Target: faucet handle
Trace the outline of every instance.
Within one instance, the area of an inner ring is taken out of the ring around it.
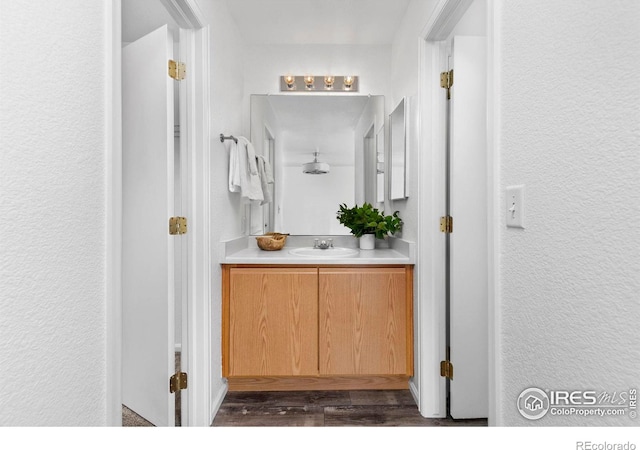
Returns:
[[[329,247],[333,248],[333,239],[328,239],[328,241]]]
[[[315,239],[314,240],[314,248],[318,248],[319,239],[317,238]]]

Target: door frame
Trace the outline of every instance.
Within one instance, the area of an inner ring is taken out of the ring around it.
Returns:
[[[445,183],[444,174],[444,146],[445,102],[439,85],[440,69],[446,62],[446,46],[444,42],[474,0],[440,0],[419,37],[420,59],[419,63],[420,167],[422,175],[420,183],[419,232],[418,273],[417,332],[418,380],[414,381],[412,388],[417,395],[420,412],[424,417],[446,417],[446,380],[440,376],[438,368],[441,361],[445,359],[445,271],[443,262],[445,258],[445,244],[438,226],[438,218],[444,214]],[[497,127],[499,114],[499,105],[494,99],[499,86],[498,54],[496,31],[494,27],[496,11],[494,0],[487,0],[486,28],[487,32],[487,177],[488,306],[488,333],[489,359],[488,363],[489,425],[496,425],[500,393],[499,324],[497,317],[499,310],[499,274],[496,268],[499,252],[498,234],[499,214],[499,163]]]
[[[186,119],[181,125],[181,134],[185,135],[187,158],[187,170],[186,215],[189,219],[187,297],[187,335],[189,387],[186,391],[188,408],[186,426],[209,426],[211,418],[210,374],[211,282],[210,234],[209,173],[210,141],[209,118],[210,112],[209,71],[209,28],[205,24],[204,17],[195,0],[161,0],[180,27],[180,40],[181,58],[187,65],[191,77],[187,77],[181,93],[185,91]],[[105,128],[106,154],[106,326],[107,341],[106,352],[106,378],[107,426],[122,426],[122,275],[122,144],[121,25],[122,9],[121,0],[112,0],[107,5],[106,98],[107,111]]]

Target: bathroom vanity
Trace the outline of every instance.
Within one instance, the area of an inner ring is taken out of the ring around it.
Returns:
[[[230,391],[280,390],[406,389],[413,371],[413,265],[410,258],[391,249],[361,251],[350,257],[326,260],[307,256],[301,257],[285,247],[281,252],[264,252],[247,249],[227,258],[222,268],[223,309],[222,314],[222,354],[223,375],[227,378]]]

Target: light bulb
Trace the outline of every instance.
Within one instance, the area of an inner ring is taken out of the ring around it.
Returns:
[[[351,89],[354,82],[354,76],[345,76],[344,79],[344,83],[345,89]]]
[[[333,89],[333,85],[335,80],[334,76],[325,76],[324,79],[325,89]]]
[[[284,77],[284,81],[288,89],[292,89],[294,87],[295,83],[295,76],[291,75],[287,75],[285,76]]]
[[[305,75],[304,79],[305,85],[307,89],[313,89],[314,85],[314,76],[310,75]]]

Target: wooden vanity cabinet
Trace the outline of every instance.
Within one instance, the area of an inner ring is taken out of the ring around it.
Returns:
[[[411,347],[412,336],[408,333],[411,329],[410,305],[407,299],[407,277],[405,268],[319,268],[319,366],[321,375],[405,375],[411,372],[411,359],[408,351]]]
[[[412,326],[413,266],[291,266],[223,265],[223,321],[222,352],[223,376],[227,377],[231,390],[405,389],[413,372],[413,330]]]
[[[318,276],[316,268],[235,268],[229,272],[228,327],[228,344],[227,375],[232,376],[273,376],[318,375],[317,363],[318,346],[317,295]]]

